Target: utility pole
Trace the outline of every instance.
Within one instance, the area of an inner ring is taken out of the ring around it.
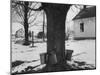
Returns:
[[[32,30],[32,47],[34,47],[34,32]]]
[[[45,40],[45,35],[44,31],[45,21],[45,12],[43,10],[43,43]]]

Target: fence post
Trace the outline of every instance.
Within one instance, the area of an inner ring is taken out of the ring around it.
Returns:
[[[34,47],[34,32],[32,30],[32,47]]]

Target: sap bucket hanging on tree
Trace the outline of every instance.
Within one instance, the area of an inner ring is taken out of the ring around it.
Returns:
[[[47,62],[47,53],[42,53],[41,52],[40,57],[41,64],[46,64]]]
[[[56,64],[57,62],[57,57],[55,51],[50,51],[52,52],[48,53],[48,62],[46,63],[51,64]]]
[[[65,50],[65,54],[66,60],[67,60],[71,61],[73,50]]]

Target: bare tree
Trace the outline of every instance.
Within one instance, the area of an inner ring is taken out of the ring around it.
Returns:
[[[29,25],[30,27],[31,25],[37,18],[37,17],[40,13],[41,12],[33,11],[32,8],[37,8],[39,5],[39,3],[37,3],[25,1],[12,0],[12,4],[11,2],[12,8],[12,13],[15,12],[16,12],[16,15],[20,17],[21,20],[19,20],[15,21],[23,25],[24,26],[25,34],[25,40],[24,45],[29,45],[28,32]],[[31,17],[34,16],[32,20],[30,20],[30,16]]]

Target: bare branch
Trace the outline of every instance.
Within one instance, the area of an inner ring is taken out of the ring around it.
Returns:
[[[84,5],[75,5],[73,6],[80,10],[82,10]]]
[[[20,6],[21,10],[20,11],[21,16],[22,14],[22,20],[24,20],[24,8]]]
[[[23,20],[23,14],[20,8],[20,6],[17,6],[15,9],[17,15]]]
[[[16,20],[16,21],[13,22],[16,23],[21,23],[19,24],[23,25],[23,22],[21,21]]]
[[[75,12],[73,9],[73,8],[70,9],[74,12]]]
[[[41,6],[39,8],[35,9],[28,7],[25,5],[19,2],[16,2],[16,4],[23,6],[29,9],[30,10],[36,11],[40,11],[44,8]]]
[[[32,10],[29,10],[28,15],[28,20],[29,18],[30,17],[34,15],[34,14],[31,15]],[[28,3],[31,5],[28,6],[32,6],[32,2]],[[32,7],[33,9],[37,4],[37,3]]]
[[[29,20],[30,17],[35,15],[37,13],[33,12],[35,13],[29,15],[28,18]]]
[[[29,19],[31,12],[31,10],[29,10],[27,18]]]
[[[38,24],[43,22],[37,22],[32,25],[28,27],[36,26],[40,26]],[[42,25],[41,24],[41,26],[42,26]]]
[[[40,13],[40,12],[36,14],[34,19],[30,22],[28,23],[30,24],[34,22],[37,18]]]

